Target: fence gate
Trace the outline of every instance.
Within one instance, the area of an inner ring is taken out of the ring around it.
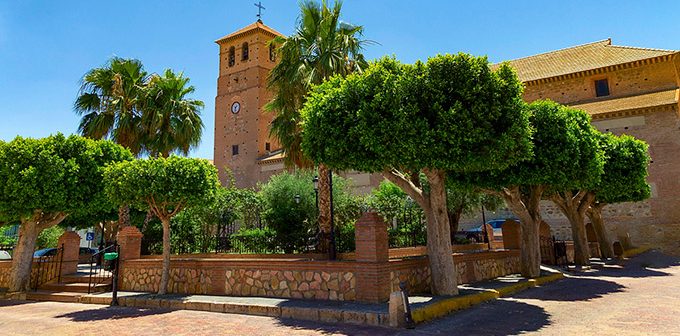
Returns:
[[[53,254],[33,258],[33,263],[31,269],[31,289],[37,291],[39,287],[55,279],[59,282],[61,281],[61,272],[63,260],[64,245],[62,244],[59,248],[55,249]]]

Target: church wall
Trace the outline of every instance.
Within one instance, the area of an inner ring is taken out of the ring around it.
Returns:
[[[626,96],[669,89],[677,87],[675,65],[672,60],[641,66],[637,66],[590,76],[585,76],[546,83],[527,86],[524,95],[525,100],[530,101],[541,99],[550,99],[563,104],[573,103],[583,101],[601,99],[608,99],[618,96]],[[608,78],[610,92],[610,96],[597,98],[595,94],[594,80]]]

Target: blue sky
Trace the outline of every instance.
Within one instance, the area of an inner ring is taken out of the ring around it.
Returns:
[[[252,0],[190,1],[29,1],[0,0],[0,139],[9,140],[17,135],[39,137],[58,132],[69,134],[77,130],[78,118],[72,109],[81,76],[90,68],[103,65],[112,55],[141,59],[149,72],[160,72],[166,68],[184,71],[197,89],[194,97],[207,103],[203,113],[206,130],[201,146],[191,154],[195,157],[213,158],[214,101],[218,66],[218,48],[214,40],[255,21],[256,9]],[[365,26],[365,37],[380,43],[367,48],[365,53],[369,59],[392,54],[404,62],[410,62],[440,53],[463,51],[478,55],[486,55],[495,62],[612,37],[614,44],[680,50],[680,1],[627,1],[623,0],[573,1],[377,1],[345,0],[343,11],[344,21]],[[264,0],[264,23],[284,34],[292,33],[298,10],[296,1]]]

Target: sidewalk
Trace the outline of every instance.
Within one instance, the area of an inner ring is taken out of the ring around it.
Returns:
[[[373,304],[349,302],[275,298],[169,294],[163,295],[135,292],[117,292],[120,306],[147,308],[181,309],[275,317],[312,321],[382,326],[389,326],[389,303]],[[460,295],[453,297],[411,296],[409,300],[411,304],[413,320],[417,323],[424,322],[478,304],[562,278],[563,274],[547,268],[541,277],[534,279],[527,279],[518,275],[502,277],[491,281],[459,286]],[[78,302],[93,304],[111,304],[111,293],[83,295]]]

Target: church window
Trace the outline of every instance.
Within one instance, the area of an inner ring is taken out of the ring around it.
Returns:
[[[242,61],[248,60],[249,56],[249,47],[247,42],[244,42],[242,45]]]
[[[276,61],[276,49],[274,45],[272,44],[270,44],[269,47],[269,57],[272,62]]]
[[[609,87],[607,79],[601,79],[599,80],[595,80],[595,86],[596,96],[599,97],[606,96],[610,95]]]
[[[235,47],[233,46],[229,48],[228,59],[228,66],[230,67],[234,66],[235,62]]]
[[[232,155],[238,155],[239,153],[239,146],[237,145],[232,145]]]
[[[270,143],[268,142],[266,142],[265,145],[265,151],[269,152],[271,149]]]

